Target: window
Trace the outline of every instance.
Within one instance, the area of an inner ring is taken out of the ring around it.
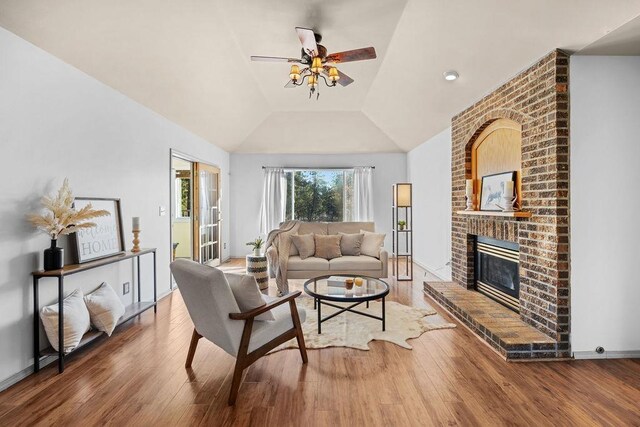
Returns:
[[[353,186],[353,170],[348,169],[342,170],[320,169],[318,170],[294,170],[287,172],[287,208],[286,215],[287,219],[296,219],[306,221],[321,221],[336,222],[352,220]]]

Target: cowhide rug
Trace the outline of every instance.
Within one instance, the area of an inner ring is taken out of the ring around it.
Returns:
[[[446,323],[432,308],[424,309],[411,307],[392,301],[386,301],[386,331],[382,331],[382,323],[378,320],[348,312],[342,313],[331,319],[322,323],[322,334],[317,334],[317,312],[313,307],[313,299],[305,295],[296,300],[297,304],[305,308],[306,312],[306,319],[303,326],[306,348],[315,349],[330,347],[348,347],[363,350],[369,350],[369,342],[373,340],[387,341],[407,349],[412,349],[407,340],[419,337],[426,332],[442,329],[454,328],[456,324]],[[353,309],[370,313],[377,316],[381,316],[381,302],[371,301],[368,310],[364,303]],[[297,343],[294,339],[272,350],[277,351],[289,348],[298,348]],[[338,310],[323,304],[322,311],[323,318]]]

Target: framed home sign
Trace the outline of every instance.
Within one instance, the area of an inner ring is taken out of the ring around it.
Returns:
[[[110,215],[92,219],[92,222],[97,223],[95,227],[79,230],[73,234],[77,251],[78,264],[110,256],[124,252],[124,241],[120,203],[120,199],[102,198],[76,197],[74,203],[74,208],[79,209],[91,204],[94,209],[104,210],[108,211]]]
[[[480,211],[503,211],[502,204],[502,198],[506,181],[511,181],[515,182],[516,178],[516,171],[510,171],[489,175],[483,176],[482,180],[480,198]]]

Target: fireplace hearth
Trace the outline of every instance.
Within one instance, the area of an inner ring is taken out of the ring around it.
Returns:
[[[475,284],[476,290],[512,310],[519,313],[519,245],[515,243],[504,241],[486,237],[478,236],[476,240],[475,251]]]

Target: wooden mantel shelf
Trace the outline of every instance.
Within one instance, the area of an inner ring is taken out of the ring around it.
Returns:
[[[488,211],[467,211],[463,210],[461,211],[456,211],[456,214],[470,216],[491,216],[498,217],[521,218],[530,218],[532,213],[528,212],[524,212],[520,211],[512,212]]]

